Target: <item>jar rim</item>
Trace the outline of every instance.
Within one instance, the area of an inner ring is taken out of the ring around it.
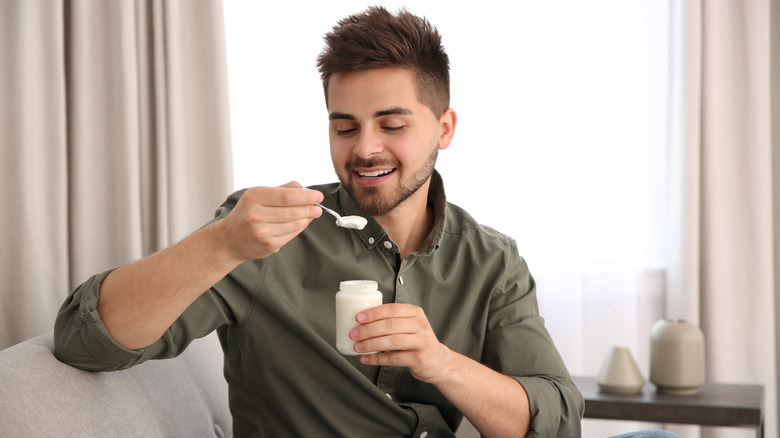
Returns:
[[[340,281],[340,290],[347,292],[373,292],[378,289],[378,285],[376,281],[372,280],[349,280],[345,281]]]

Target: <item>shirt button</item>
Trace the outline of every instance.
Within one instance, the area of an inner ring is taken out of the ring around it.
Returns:
[[[426,438],[428,434],[427,431],[425,431],[420,434],[420,438]]]
[[[392,249],[393,246],[391,242],[387,241],[386,240],[383,244],[386,249]]]
[[[391,394],[387,393],[386,392],[386,396],[390,399],[392,400],[392,398]]]
[[[368,242],[369,244],[373,244],[375,240],[373,237],[369,237]]]
[[[402,287],[404,285],[404,281],[402,276],[399,276],[399,282]]]

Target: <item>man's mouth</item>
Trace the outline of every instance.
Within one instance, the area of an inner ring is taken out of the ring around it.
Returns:
[[[379,170],[375,171],[365,172],[356,171],[356,172],[361,178],[366,179],[372,179],[381,177],[389,174],[395,171],[395,169],[387,169],[385,170]]]

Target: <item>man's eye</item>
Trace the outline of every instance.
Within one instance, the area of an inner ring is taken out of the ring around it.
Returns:
[[[344,136],[349,135],[357,131],[357,129],[353,128],[352,129],[342,130],[340,130],[336,129],[335,131],[338,136]]]
[[[383,129],[389,132],[397,132],[403,129],[405,127],[403,126],[393,127],[387,126],[383,128]]]

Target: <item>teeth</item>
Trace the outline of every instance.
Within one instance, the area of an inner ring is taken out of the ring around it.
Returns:
[[[380,176],[388,174],[392,172],[392,168],[391,170],[387,170],[370,172],[359,172],[359,176],[366,178],[371,178]]]

